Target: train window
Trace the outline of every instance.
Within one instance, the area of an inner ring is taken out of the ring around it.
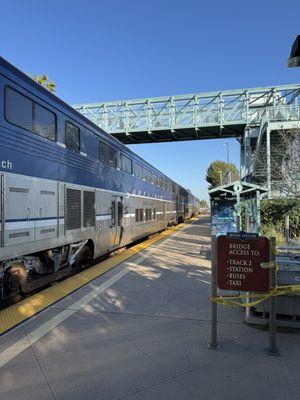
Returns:
[[[134,163],[134,175],[138,178],[143,179],[143,166],[137,163]]]
[[[121,158],[121,167],[122,171],[127,172],[131,174],[132,174],[132,160],[124,155],[122,153]]]
[[[32,131],[33,129],[33,102],[29,99],[18,92],[17,92],[9,87],[5,87],[5,116],[7,121],[24,129]]]
[[[144,219],[144,213],[143,209],[140,209],[140,221],[142,222]]]
[[[100,161],[109,165],[115,168],[117,167],[117,151],[113,148],[109,146],[109,145],[105,143],[100,141],[99,144],[99,157]]]
[[[101,162],[106,163],[107,163],[108,146],[108,145],[100,141],[99,144],[99,158]]]
[[[151,217],[152,211],[151,213],[151,209],[146,209],[146,219],[147,221],[152,219]]]
[[[169,180],[165,180],[164,182],[164,186],[165,190],[170,191],[170,184]]]
[[[152,183],[157,186],[158,184],[158,176],[156,174],[152,173]]]
[[[151,178],[151,172],[147,169],[145,167],[144,172],[144,178],[146,182],[151,183],[152,179]]]
[[[163,186],[163,178],[161,177],[159,177],[158,186],[162,188]]]
[[[116,168],[117,166],[117,151],[111,147],[109,147],[109,153],[108,164],[113,167]]]
[[[139,215],[139,209],[136,209],[135,212],[135,222],[139,222],[139,217],[140,213]]]
[[[56,115],[44,107],[34,102],[20,93],[7,86],[5,89],[5,116],[8,122],[35,133],[47,139],[56,140]]]
[[[33,128],[34,132],[47,139],[52,140],[56,140],[56,117],[54,113],[48,110],[44,107],[34,102],[33,115]]]
[[[65,129],[65,141],[66,147],[74,150],[79,151],[80,149],[80,130],[78,127],[67,121],[66,120]]]
[[[143,209],[136,209],[135,212],[135,222],[142,222],[144,219],[144,214]],[[147,214],[147,209],[146,211],[146,216]]]
[[[116,206],[115,201],[112,201],[111,204],[111,227],[115,226],[116,224],[116,209],[115,211]]]

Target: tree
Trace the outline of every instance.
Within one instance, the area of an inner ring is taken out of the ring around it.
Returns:
[[[208,208],[208,206],[206,200],[200,200],[199,204],[200,208]]]
[[[51,92],[55,92],[56,90],[56,86],[54,82],[48,79],[47,74],[39,75],[35,73],[33,77],[33,80],[37,82],[47,89]]]
[[[228,176],[231,177],[230,181],[232,182],[238,180],[239,178],[239,173],[237,167],[232,163],[227,163],[223,161],[217,160],[211,163],[207,170],[206,179],[206,181],[210,184],[209,189],[211,189],[218,186],[226,184],[228,180]]]

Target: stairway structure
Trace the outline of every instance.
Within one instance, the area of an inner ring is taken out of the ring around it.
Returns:
[[[72,106],[107,132],[111,134],[125,144],[150,143],[173,141],[215,139],[234,137],[241,142],[241,175],[244,180],[258,182],[267,185],[271,195],[272,177],[271,152],[278,139],[276,131],[300,129],[300,84],[293,85],[225,91],[140,99],[87,104],[79,104]],[[278,164],[283,160],[277,159]]]
[[[244,176],[249,181],[266,185],[272,193],[273,196],[278,195],[291,195],[295,194],[296,185],[298,188],[297,193],[300,193],[300,140],[300,106],[296,104],[289,106],[284,106],[272,108],[266,108],[263,116],[258,134],[254,138],[251,145],[251,132],[248,138],[244,138],[245,147],[250,146],[250,151],[245,148]]]

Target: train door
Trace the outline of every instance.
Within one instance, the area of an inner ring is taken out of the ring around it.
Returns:
[[[58,235],[59,220],[58,211],[58,183],[49,181],[45,182],[36,182],[35,193],[35,224],[36,240],[48,239],[57,237]]]
[[[167,222],[167,211],[166,213],[167,206],[165,202],[163,204],[163,217],[164,223],[166,226]]]
[[[188,217],[189,208],[188,205],[188,193],[184,193],[183,200],[184,198],[183,202],[184,200],[184,219],[185,221]]]
[[[23,177],[19,177],[11,175],[6,175],[5,180],[4,205],[5,211],[5,221],[4,244],[6,246],[11,245],[15,245],[34,241],[35,237],[35,229],[34,206],[35,202],[34,195],[34,182],[32,178]]]
[[[120,196],[113,196],[113,198],[111,204],[111,223],[112,243],[112,247],[116,247],[120,245],[122,240],[123,230],[124,211],[123,198]]]

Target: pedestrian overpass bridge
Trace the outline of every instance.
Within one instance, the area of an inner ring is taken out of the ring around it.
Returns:
[[[174,141],[181,140],[192,140],[233,137],[242,136],[247,126],[259,126],[267,107],[274,108],[270,116],[273,120],[297,118],[297,108],[300,91],[300,85],[282,86],[236,90],[161,97],[75,105],[74,108],[107,132],[110,133],[122,142],[128,144]]]
[[[104,130],[112,135],[125,144],[151,143],[175,141],[228,138],[238,138],[241,144],[241,178],[256,182],[265,184],[271,189],[272,173],[271,169],[272,159],[272,149],[278,145],[278,136],[275,131],[282,130],[300,129],[300,84],[212,92],[151,98],[137,99],[74,105],[73,107]],[[280,164],[280,156],[277,150],[276,162]]]

